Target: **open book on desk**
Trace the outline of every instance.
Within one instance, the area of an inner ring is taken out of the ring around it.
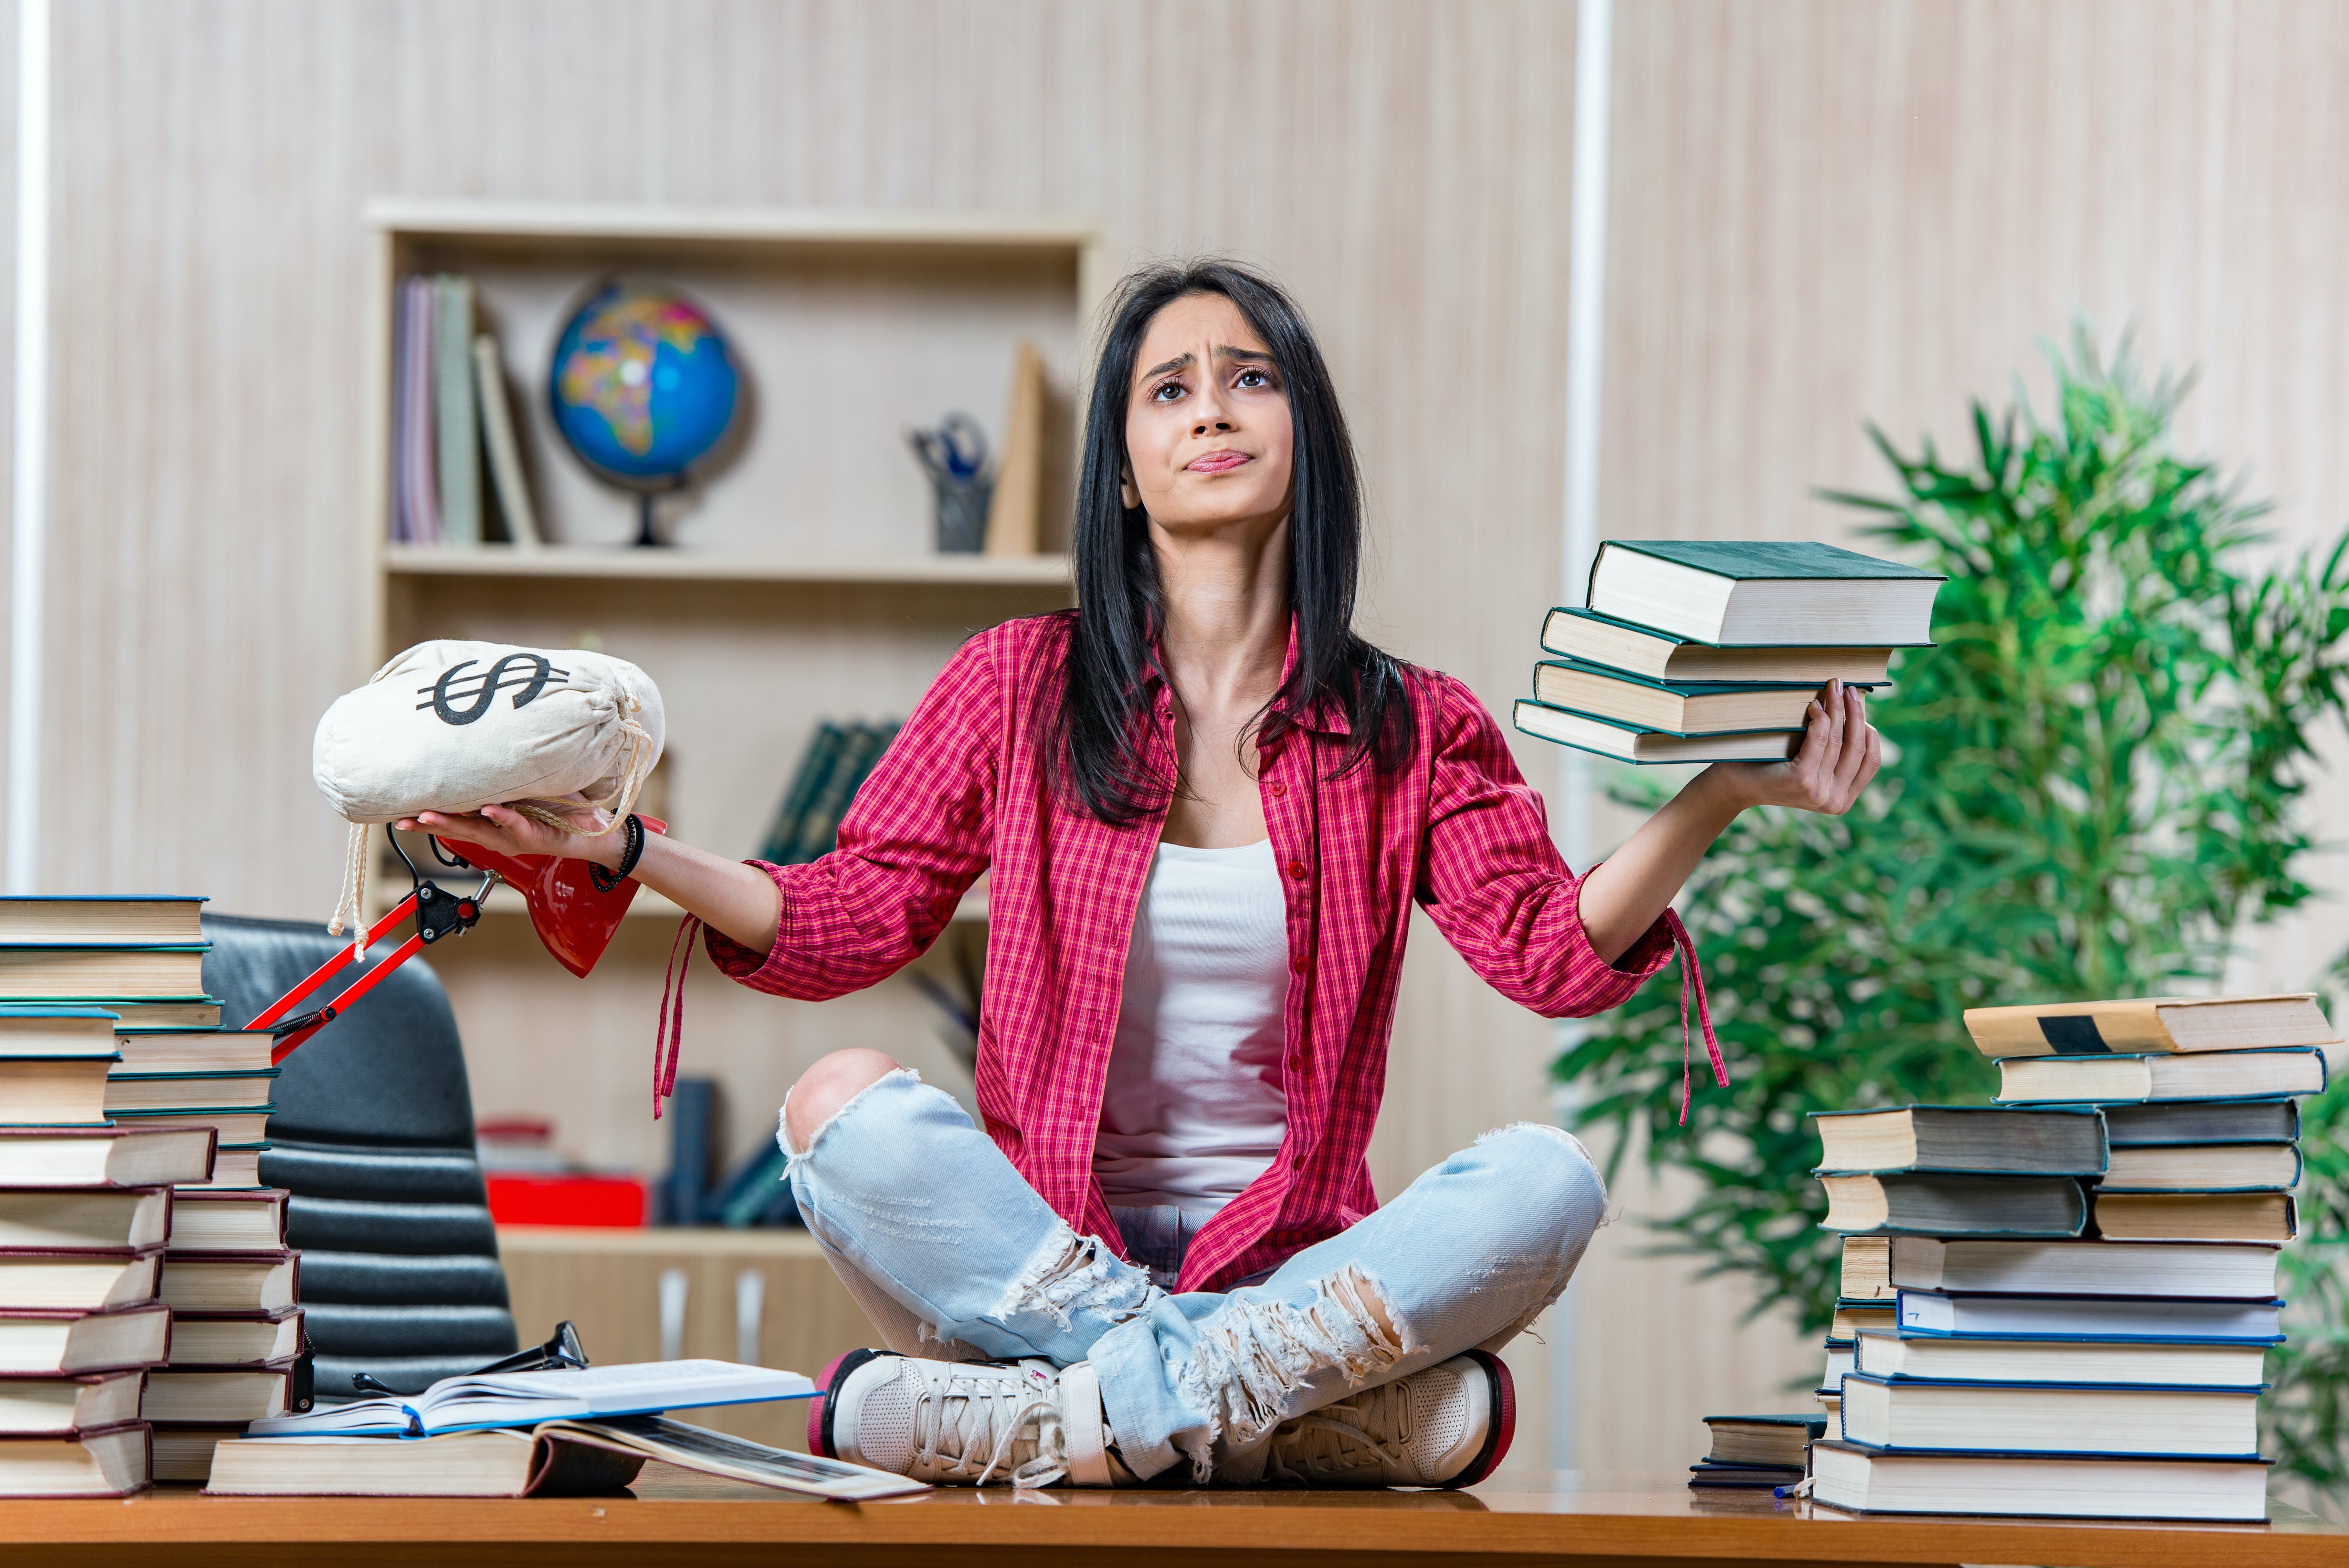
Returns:
[[[817,1390],[808,1378],[796,1373],[710,1360],[682,1360],[446,1378],[416,1396],[376,1398],[316,1409],[306,1414],[255,1421],[247,1430],[253,1437],[427,1437],[455,1432],[502,1428],[534,1428],[544,1422],[648,1415],[674,1409],[812,1397]]]

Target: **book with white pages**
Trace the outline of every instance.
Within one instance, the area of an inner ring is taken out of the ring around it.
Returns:
[[[1813,1447],[1813,1503],[1849,1512],[2261,1522],[2268,1517],[2268,1461],[2188,1460],[2140,1456],[2054,1457],[2033,1455],[1878,1450],[1840,1440],[1825,1440]]]
[[[361,1400],[254,1424],[254,1436],[386,1436],[419,1438],[445,1433],[496,1428],[533,1427],[552,1420],[587,1420],[661,1413],[666,1410],[813,1397],[817,1390],[812,1381],[797,1373],[710,1360],[688,1360],[445,1378],[416,1396]]]
[[[1892,1379],[1853,1371],[1842,1380],[1841,1439],[1878,1448],[2015,1453],[2121,1454],[2251,1460],[2258,1460],[2257,1391],[2251,1389],[2150,1387],[2139,1386],[1956,1382]]]
[[[1998,1057],[2000,1085],[1996,1098],[2002,1104],[2093,1104],[2193,1100],[2260,1099],[2322,1093],[2328,1082],[2327,1057],[2319,1047],[2185,1053]]]
[[[2277,1295],[2277,1248],[2267,1244],[1971,1239],[1902,1236],[1890,1239],[1885,1273],[1890,1288],[1982,1294],[2089,1295],[2272,1301]]]
[[[2265,1345],[2282,1344],[2281,1299],[2262,1302],[2089,1296],[1972,1295],[1903,1289],[1897,1297],[1900,1336],[2073,1341],[2152,1340],[2232,1342]]]
[[[1635,765],[1788,760],[1797,753],[1804,735],[1796,730],[1682,737],[1624,724],[1522,697],[1513,706],[1513,724],[1523,733]]]
[[[2111,1150],[2108,1169],[2098,1188],[2100,1193],[2164,1191],[2216,1192],[2287,1191],[2298,1188],[2302,1170],[2302,1152],[2293,1145],[2262,1143],[2236,1145],[2137,1146]]]
[[[2264,1385],[2265,1343],[2143,1340],[2122,1341],[1971,1338],[1864,1332],[1857,1336],[1855,1371],[1891,1378],[1920,1378],[1931,1381],[2045,1382],[2259,1388]]]
[[[0,1005],[0,1058],[114,1057],[118,1049],[115,1034],[119,1016],[106,1008],[87,1005]]]

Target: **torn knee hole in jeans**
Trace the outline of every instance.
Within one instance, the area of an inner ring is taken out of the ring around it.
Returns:
[[[1121,1264],[1095,1237],[1080,1237],[1063,1222],[1030,1257],[989,1315],[1003,1321],[1026,1312],[1047,1315],[1063,1331],[1071,1328],[1071,1314],[1083,1311],[1120,1322],[1144,1310],[1154,1290],[1144,1272]]]
[[[1340,1370],[1350,1386],[1359,1387],[1419,1347],[1408,1326],[1394,1312],[1379,1285],[1359,1268],[1350,1265],[1318,1284],[1316,1300],[1303,1308],[1272,1301],[1234,1300],[1202,1324],[1190,1363],[1179,1377],[1179,1390],[1186,1404],[1207,1414],[1207,1433],[1189,1451],[1198,1480],[1209,1479],[1211,1449],[1218,1439],[1236,1448],[1252,1444],[1284,1418],[1283,1400],[1311,1377],[1329,1368]]]

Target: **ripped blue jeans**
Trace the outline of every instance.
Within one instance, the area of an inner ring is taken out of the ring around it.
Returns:
[[[1604,1215],[1604,1185],[1579,1142],[1555,1128],[1525,1123],[1496,1131],[1424,1173],[1398,1197],[1342,1233],[1297,1253],[1260,1282],[1225,1292],[1173,1294],[1060,1219],[952,1098],[901,1068],[863,1090],[792,1156],[790,1176],[801,1214],[851,1293],[896,1351],[947,1358],[1042,1358],[1059,1366],[1091,1360],[1121,1458],[1143,1480],[1189,1459],[1196,1480],[1246,1484],[1262,1470],[1267,1439],[1280,1422],[1474,1348],[1497,1350],[1557,1299]],[[1366,1304],[1366,1294],[1381,1305],[1390,1335]]]

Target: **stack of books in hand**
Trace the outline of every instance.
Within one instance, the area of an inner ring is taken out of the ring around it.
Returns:
[[[2334,1033],[2312,995],[1973,1009],[1965,1019],[1977,1046],[2002,1064],[2002,1105],[1836,1113],[1819,1117],[1829,1229],[1845,1233],[1842,1300],[1828,1384],[1837,1434],[1813,1449],[1815,1500],[1858,1511],[2228,1520],[2264,1519],[2267,1468],[2257,1449],[2264,1350],[2282,1342],[2276,1255],[2295,1231],[2297,1095],[2321,1091]]]
[[[1516,703],[1515,725],[1526,734],[1638,764],[1788,759],[1798,750],[1809,705],[1830,679],[1866,688],[1885,684],[1895,647],[1930,645],[1930,614],[1941,575],[1813,542],[1612,541],[1603,542],[1593,565],[1585,608],[1554,608],[1546,618],[1540,643],[1554,657],[1535,665],[1533,696]]]

